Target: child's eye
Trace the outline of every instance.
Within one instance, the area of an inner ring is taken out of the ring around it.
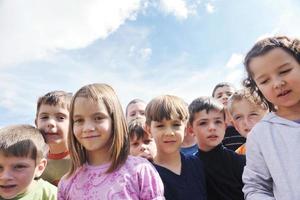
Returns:
[[[218,124],[222,124],[224,122],[220,120],[216,120],[215,123]]]
[[[42,120],[44,120],[48,119],[48,116],[40,116],[41,121]]]
[[[200,122],[199,125],[202,126],[203,126],[207,124],[207,122]]]
[[[28,167],[26,165],[18,164],[19,165],[15,165],[14,168],[16,171],[20,171]]]
[[[268,81],[268,79],[266,79],[260,82],[261,86],[262,85],[267,83]]]
[[[145,143],[143,144],[148,144],[153,140],[150,139],[142,141]]]
[[[284,70],[279,72],[280,74],[284,74],[289,72],[293,69],[286,69],[288,70]]]
[[[234,120],[238,120],[242,117],[239,116],[236,116],[235,115]]]
[[[137,142],[132,143],[130,144],[135,147],[139,146],[139,143]]]
[[[81,123],[83,120],[84,119],[75,119],[73,120],[74,124],[76,124]]]
[[[97,116],[93,119],[95,119],[95,121],[100,121],[104,118],[103,117]]]
[[[160,124],[156,125],[156,128],[163,128],[165,126],[163,124]]]

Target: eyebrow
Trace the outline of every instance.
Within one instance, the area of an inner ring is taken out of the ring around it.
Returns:
[[[290,64],[289,60],[288,62],[287,60],[286,62],[280,65],[275,69],[278,70],[279,70],[284,67]],[[264,78],[264,76],[269,75],[267,74],[263,74],[255,78],[254,76],[255,81],[256,80]]]

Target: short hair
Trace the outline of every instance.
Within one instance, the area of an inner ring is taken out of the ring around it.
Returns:
[[[222,112],[225,120],[225,110],[224,105],[214,98],[212,97],[198,97],[192,101],[188,107],[189,113],[189,123],[192,124],[195,119],[195,114],[204,110],[208,113],[213,110]]]
[[[44,137],[38,129],[30,125],[10,125],[12,126],[7,126],[0,129],[0,152],[8,157],[12,156],[19,157],[29,157],[36,162],[43,158],[46,158],[49,148],[45,141]]]
[[[251,94],[249,90],[247,89],[242,89],[233,93],[231,97],[229,98],[227,108],[232,115],[233,111],[233,107],[234,103],[244,100],[248,101],[251,105],[257,106],[257,107],[262,109],[263,110],[268,110],[268,105],[263,102],[257,95]]]
[[[145,103],[146,105],[146,102],[140,99],[137,98],[132,100],[127,104],[125,114],[127,118],[128,110],[129,106],[132,104],[141,103]]]
[[[257,86],[253,78],[253,74],[250,69],[249,66],[253,58],[264,55],[270,51],[276,48],[280,48],[291,55],[300,65],[300,40],[287,37],[288,36],[275,36],[273,37],[269,37],[261,40],[255,43],[255,44],[250,50],[247,54],[244,60],[244,64],[247,74],[247,78],[244,79],[243,82],[244,87],[249,88],[249,89],[252,94],[256,93],[262,101],[268,105],[270,111],[274,111],[276,110],[274,105],[266,99],[262,93]]]
[[[143,118],[133,118],[128,124],[128,130],[130,138],[130,139],[134,139],[136,137],[137,140],[144,138],[145,136],[149,136],[149,135],[144,128],[145,123],[145,119]]]
[[[74,119],[73,121],[74,107],[75,102],[78,97],[82,97],[95,102],[102,102],[105,106],[112,120],[112,133],[108,141],[111,145],[108,153],[112,161],[111,162],[110,166],[106,172],[110,173],[114,171],[124,164],[129,154],[129,144],[128,130],[123,111],[122,107],[116,94],[112,87],[106,84],[102,83],[95,83],[84,86],[77,91],[74,95],[71,102],[70,111],[70,121],[68,139],[68,147],[70,155],[72,161],[71,168],[67,176],[68,177],[72,175],[75,171],[78,168],[87,162],[87,153],[85,149],[77,140],[74,134],[73,129]]]
[[[180,98],[176,96],[170,95],[161,95],[151,100],[146,107],[145,114],[146,112],[146,124],[149,125],[151,124],[151,121],[161,121],[165,119],[168,120],[178,118],[183,121],[187,121],[188,117],[188,110],[185,102]]]
[[[38,116],[40,108],[42,104],[54,106],[59,105],[65,108],[69,111],[70,109],[70,104],[72,96],[72,93],[70,93],[63,91],[55,90],[57,91],[53,91],[49,92],[42,96],[38,98],[37,105],[36,113],[36,117]]]
[[[222,83],[218,83],[214,88],[212,93],[212,97],[215,97],[215,93],[218,88],[225,87],[225,86],[230,87],[235,89],[235,86],[232,84],[228,82],[220,82]]]

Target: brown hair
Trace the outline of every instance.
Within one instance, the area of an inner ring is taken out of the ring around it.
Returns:
[[[183,121],[186,121],[188,118],[188,112],[186,104],[182,99],[176,96],[170,95],[163,95],[155,98],[150,101],[146,107],[145,114],[146,112],[146,124],[149,125],[151,124],[151,121],[161,121],[165,119],[168,120],[178,118]]]
[[[189,113],[189,123],[192,124],[194,120],[195,116],[195,114],[204,110],[208,113],[213,110],[220,111],[224,116],[224,121],[225,119],[225,112],[223,104],[219,102],[219,101],[212,97],[199,97],[195,99],[194,99],[188,107]]]
[[[235,89],[234,85],[230,83],[226,82],[220,82],[222,83],[218,83],[214,88],[212,93],[212,97],[215,97],[215,93],[218,88],[221,88],[226,86],[231,88]]]
[[[51,91],[40,97],[39,98],[37,102],[36,115],[36,119],[38,115],[40,108],[42,104],[54,106],[59,105],[63,107],[63,108],[67,108],[68,112],[70,109],[70,104],[72,96],[72,93],[68,93],[64,91]]]
[[[30,125],[12,125],[10,126],[4,127],[0,129],[0,152],[7,156],[7,157],[11,156],[22,157],[29,157],[37,162],[38,161],[43,158],[46,158],[49,149],[40,131],[36,128]]]
[[[270,51],[276,48],[281,48],[295,58],[298,63],[300,64],[300,40],[298,39],[293,39],[286,36],[276,36],[272,37],[269,37],[261,40],[256,43],[247,54],[244,60],[245,70],[246,68],[247,74],[247,78],[243,81],[243,85],[250,90],[251,94],[255,94],[267,105],[268,105],[270,111],[275,111],[275,105],[267,100],[257,86],[253,78],[253,75],[249,67],[251,60],[256,57],[264,55]]]
[[[145,136],[149,136],[149,135],[144,128],[145,123],[145,119],[143,118],[135,118],[128,123],[128,127],[130,139],[134,139],[136,137],[137,140],[144,138]]]
[[[72,163],[71,168],[67,176],[71,176],[75,171],[78,168],[87,162],[87,157],[85,148],[78,142],[74,135],[73,130],[73,126],[74,122],[73,120],[74,104],[77,97],[83,97],[96,102],[103,102],[112,120],[112,133],[109,142],[111,143],[111,147],[108,153],[110,155],[111,161],[110,167],[108,168],[107,173],[111,173],[117,169],[123,164],[124,164],[128,156],[129,152],[129,142],[128,131],[124,116],[121,105],[117,96],[113,88],[106,84],[95,83],[88,85],[84,86],[77,91],[74,95],[71,102],[70,117],[70,125],[68,137],[68,146]]]

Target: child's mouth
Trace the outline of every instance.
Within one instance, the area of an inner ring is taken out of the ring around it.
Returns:
[[[291,92],[291,90],[286,90],[277,95],[278,97],[282,97],[285,96]]]
[[[17,186],[15,185],[0,185],[0,188],[5,189],[11,189]]]

